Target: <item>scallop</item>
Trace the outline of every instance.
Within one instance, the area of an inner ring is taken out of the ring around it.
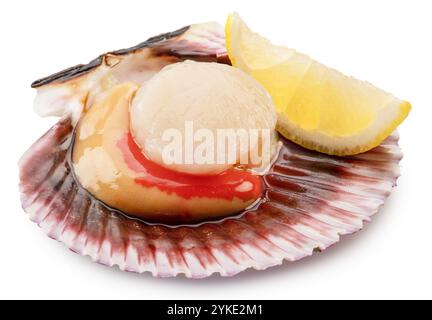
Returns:
[[[223,276],[230,276],[250,268],[260,270],[280,264],[285,260],[295,261],[327,248],[340,240],[340,236],[358,231],[380,208],[396,184],[402,154],[398,144],[398,134],[394,133],[378,147],[366,153],[350,157],[335,157],[307,150],[280,137],[281,149],[268,171],[258,177],[261,181],[258,198],[245,209],[223,218],[213,217],[197,222],[186,220],[169,221],[149,219],[120,210],[112,203],[95,195],[93,180],[89,177],[85,180],[79,178],[87,163],[77,166],[74,148],[78,134],[86,136],[90,133],[81,127],[80,119],[98,110],[94,107],[100,105],[119,88],[131,92],[134,86],[142,86],[165,66],[187,60],[230,64],[226,54],[223,30],[216,22],[194,25],[154,37],[132,48],[114,51],[100,56],[86,65],[79,65],[34,82],[32,86],[38,90],[35,105],[36,112],[43,116],[56,115],[61,119],[28,149],[19,162],[21,199],[24,210],[50,237],[62,242],[70,249],[80,254],[90,256],[94,261],[111,266],[116,265],[122,270],[137,272],[151,272],[154,276],[169,277],[181,274],[193,278],[202,278],[217,273]],[[97,161],[107,167],[100,175],[108,185],[116,174],[105,157],[103,150],[96,151],[88,159],[89,163]],[[155,209],[156,216],[165,217],[170,213]],[[243,191],[244,184],[237,189]]]

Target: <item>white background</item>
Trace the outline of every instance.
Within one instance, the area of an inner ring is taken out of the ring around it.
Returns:
[[[255,1],[110,1],[40,1],[1,1],[0,8],[0,92],[1,110],[0,255],[0,298],[100,298],[183,299],[292,298],[432,298],[432,177],[431,173],[432,91],[432,10],[428,1]],[[293,47],[328,65],[377,85],[412,103],[413,109],[408,119],[400,128],[401,144],[405,156],[401,164],[402,177],[383,210],[359,233],[343,238],[339,244],[311,258],[262,271],[248,271],[231,278],[214,277],[203,280],[189,280],[182,277],[170,279],[157,279],[148,274],[131,274],[96,264],[67,250],[63,245],[48,238],[23,212],[19,201],[17,161],[26,148],[55,122],[55,118],[41,119],[31,110],[35,91],[30,88],[31,81],[75,64],[86,62],[103,52],[133,45],[161,32],[170,31],[191,23],[215,20],[224,23],[227,13],[237,10],[251,27],[277,43]]]

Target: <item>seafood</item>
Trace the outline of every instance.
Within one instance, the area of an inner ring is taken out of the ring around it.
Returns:
[[[378,211],[396,183],[399,172],[399,162],[402,157],[396,132],[378,147],[366,153],[348,157],[335,157],[307,150],[282,138],[279,154],[269,170],[262,175],[263,184],[259,200],[252,206],[232,216],[195,223],[179,223],[172,225],[139,218],[118,210],[96,197],[85,188],[74,165],[74,145],[79,121],[87,111],[102,101],[119,86],[128,86],[127,81],[144,84],[166,65],[186,60],[224,63],[230,64],[226,56],[223,32],[219,25],[212,23],[186,27],[170,33],[151,38],[137,46],[103,55],[86,65],[79,65],[33,83],[38,92],[35,102],[35,109],[41,115],[57,115],[63,118],[31,146],[20,161],[20,189],[23,208],[30,216],[49,236],[62,242],[73,251],[90,256],[94,261],[134,272],[150,272],[156,276],[174,276],[181,274],[195,278],[207,277],[214,273],[230,276],[249,268],[262,269],[281,264],[283,260],[294,261],[310,255],[317,249],[322,250],[339,241],[340,236],[357,231]]]
[[[73,169],[81,185],[98,199],[111,206],[133,215],[153,221],[165,222],[201,220],[212,217],[218,217],[240,211],[252,204],[261,194],[261,178],[245,170],[240,170],[230,167],[218,174],[208,173],[203,169],[219,168],[220,165],[202,164],[183,164],[181,168],[202,167],[198,175],[167,169],[163,161],[157,162],[148,157],[146,152],[142,152],[130,126],[129,105],[138,85],[131,83],[126,83],[114,88],[101,103],[94,105],[81,119],[76,131],[73,150]],[[174,111],[170,110],[166,116],[171,117]],[[140,98],[135,95],[134,102]],[[163,112],[158,109],[158,115]],[[141,123],[138,128],[144,127]],[[149,140],[147,134],[145,141]],[[157,145],[154,141],[151,145]]]

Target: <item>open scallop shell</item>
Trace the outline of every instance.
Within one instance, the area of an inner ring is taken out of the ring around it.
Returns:
[[[310,255],[317,249],[322,250],[339,241],[340,236],[358,231],[380,208],[396,183],[399,172],[398,163],[402,157],[396,132],[378,147],[366,153],[351,157],[334,157],[307,150],[283,139],[283,146],[277,160],[269,172],[263,177],[266,185],[263,199],[254,207],[237,216],[195,225],[170,226],[151,224],[127,216],[101,203],[79,185],[70,164],[70,153],[73,136],[74,121],[67,115],[37,141],[24,155],[20,162],[20,189],[23,208],[38,225],[51,237],[62,242],[70,249],[80,254],[90,256],[94,261],[111,266],[117,265],[123,270],[138,272],[150,272],[155,276],[174,276],[181,274],[194,278],[204,278],[216,272],[228,277],[249,268],[262,269],[281,264],[285,260],[294,261]],[[181,38],[186,29],[160,36],[131,49],[116,52],[122,54],[152,47],[153,54],[162,52],[184,57],[217,61],[225,55],[219,38],[210,32],[195,43]],[[78,66],[34,83],[34,86],[47,85],[85,74],[103,63],[103,58],[86,65]]]

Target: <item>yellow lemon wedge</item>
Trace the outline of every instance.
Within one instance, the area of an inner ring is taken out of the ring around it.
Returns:
[[[227,51],[233,66],[239,68],[260,82],[272,97],[278,113],[277,130],[286,138],[306,148],[333,155],[351,155],[367,151],[377,146],[394,131],[399,124],[406,118],[412,107],[407,101],[401,100],[369,83],[355,79],[323,65],[304,54],[282,46],[273,45],[269,40],[250,30],[237,13],[229,14],[225,27]]]

